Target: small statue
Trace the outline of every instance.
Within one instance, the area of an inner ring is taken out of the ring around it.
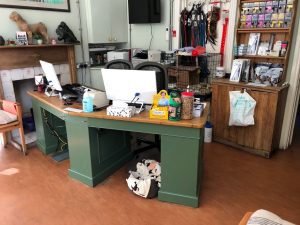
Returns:
[[[5,42],[4,38],[0,35],[0,46],[2,46],[6,43]]]
[[[13,11],[10,15],[10,19],[15,22],[20,30],[26,32],[28,37],[28,43],[31,44],[32,44],[33,38],[33,33],[37,33],[41,34],[42,38],[44,43],[47,44],[49,43],[49,38],[47,32],[47,30],[46,25],[40,22],[35,24],[30,24],[30,25],[22,18],[20,14],[19,14],[15,11]]]
[[[64,43],[80,43],[75,36],[68,26],[67,26],[65,22],[61,22],[56,30],[57,36],[58,34],[58,39],[59,41],[64,40]]]

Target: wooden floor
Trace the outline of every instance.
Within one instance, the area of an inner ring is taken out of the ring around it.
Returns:
[[[167,225],[171,224],[182,225],[236,225],[246,211],[254,211],[261,208],[269,210],[294,223],[300,224],[300,137],[290,150],[277,152],[270,160],[215,143],[205,145],[205,170],[201,193],[200,208],[193,208],[161,202],[156,199],[149,200],[138,197],[128,191],[125,180],[127,175],[124,167],[105,181],[94,188],[89,187],[69,178],[67,171],[70,162],[55,163],[49,156],[45,156],[35,148],[29,150],[29,154],[25,157],[14,148],[0,149],[0,225],[7,225],[95,225]]]

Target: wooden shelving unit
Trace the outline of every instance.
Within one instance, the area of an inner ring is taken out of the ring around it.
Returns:
[[[213,139],[218,142],[226,144],[242,150],[256,154],[264,157],[269,158],[273,150],[279,148],[280,137],[284,113],[286,99],[288,91],[288,86],[276,87],[261,87],[253,86],[242,83],[231,82],[225,79],[215,79],[212,84],[212,102],[211,119],[214,126],[213,133]],[[230,118],[230,101],[228,96],[230,91],[236,91],[238,90],[246,90],[257,103],[254,114],[255,125],[243,127],[244,126],[228,126],[229,116]]]
[[[260,33],[260,42],[269,42],[273,35],[275,44],[276,41],[288,41],[288,47],[285,56],[253,55],[238,55],[234,58],[246,58],[251,60],[251,63],[266,62],[283,64],[283,75],[281,83],[276,87],[271,86],[267,87],[252,86],[241,82],[231,82],[226,79],[222,79],[214,80],[212,84],[212,98],[211,119],[214,126],[213,133],[213,139],[218,142],[233,146],[240,149],[266,157],[270,157],[272,151],[279,148],[280,137],[288,89],[288,85],[282,85],[285,80],[290,51],[290,47],[292,43],[294,21],[296,16],[297,0],[294,0],[293,7],[294,10],[292,20],[291,27],[285,28],[240,28],[236,29],[236,41],[237,45],[243,44],[248,45],[250,33]],[[256,102],[256,106],[254,114],[255,125],[246,127],[240,126],[228,126],[230,111],[230,101],[228,96],[230,91],[240,91],[245,89]],[[243,3],[265,2],[262,0],[239,0],[241,10]],[[240,24],[240,19],[237,20]]]
[[[297,4],[298,0],[294,0],[293,7],[292,20],[291,27],[285,28],[238,28],[236,31],[236,41],[237,45],[243,44],[248,45],[250,33],[260,33],[260,42],[269,42],[273,34],[274,38],[273,45],[277,41],[288,41],[288,47],[284,57],[282,56],[277,57],[275,56],[250,55],[236,55],[235,58],[247,58],[251,59],[252,64],[260,62],[264,62],[277,63],[283,64],[283,73],[281,81],[279,85],[285,82],[286,75],[291,43],[292,42],[293,30],[296,14]],[[244,3],[267,2],[263,0],[240,0],[239,6],[241,12],[242,6]],[[238,24],[240,24],[240,17],[238,20]]]

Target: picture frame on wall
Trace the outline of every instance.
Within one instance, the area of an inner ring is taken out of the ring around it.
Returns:
[[[0,9],[1,7],[10,8],[14,8],[29,9],[38,10],[57,11],[66,12],[70,12],[70,0],[25,0],[27,1],[21,0],[9,0],[11,1],[4,0],[0,0]]]

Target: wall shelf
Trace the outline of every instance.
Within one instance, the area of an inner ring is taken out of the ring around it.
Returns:
[[[241,0],[241,3],[249,3],[260,2],[264,2],[267,0]]]
[[[290,32],[290,28],[238,28],[237,31],[237,33],[288,33]]]
[[[24,48],[45,48],[49,47],[47,48],[54,47],[61,47],[74,46],[74,44],[54,44],[56,45],[48,44],[44,44],[40,45],[10,45],[0,46],[0,49],[8,49],[19,48],[17,49]]]
[[[254,58],[263,59],[272,59],[283,60],[287,59],[285,57],[281,57],[265,55],[266,56],[262,55],[238,55],[234,57],[237,58],[247,58],[252,59],[250,58],[256,59]]]

